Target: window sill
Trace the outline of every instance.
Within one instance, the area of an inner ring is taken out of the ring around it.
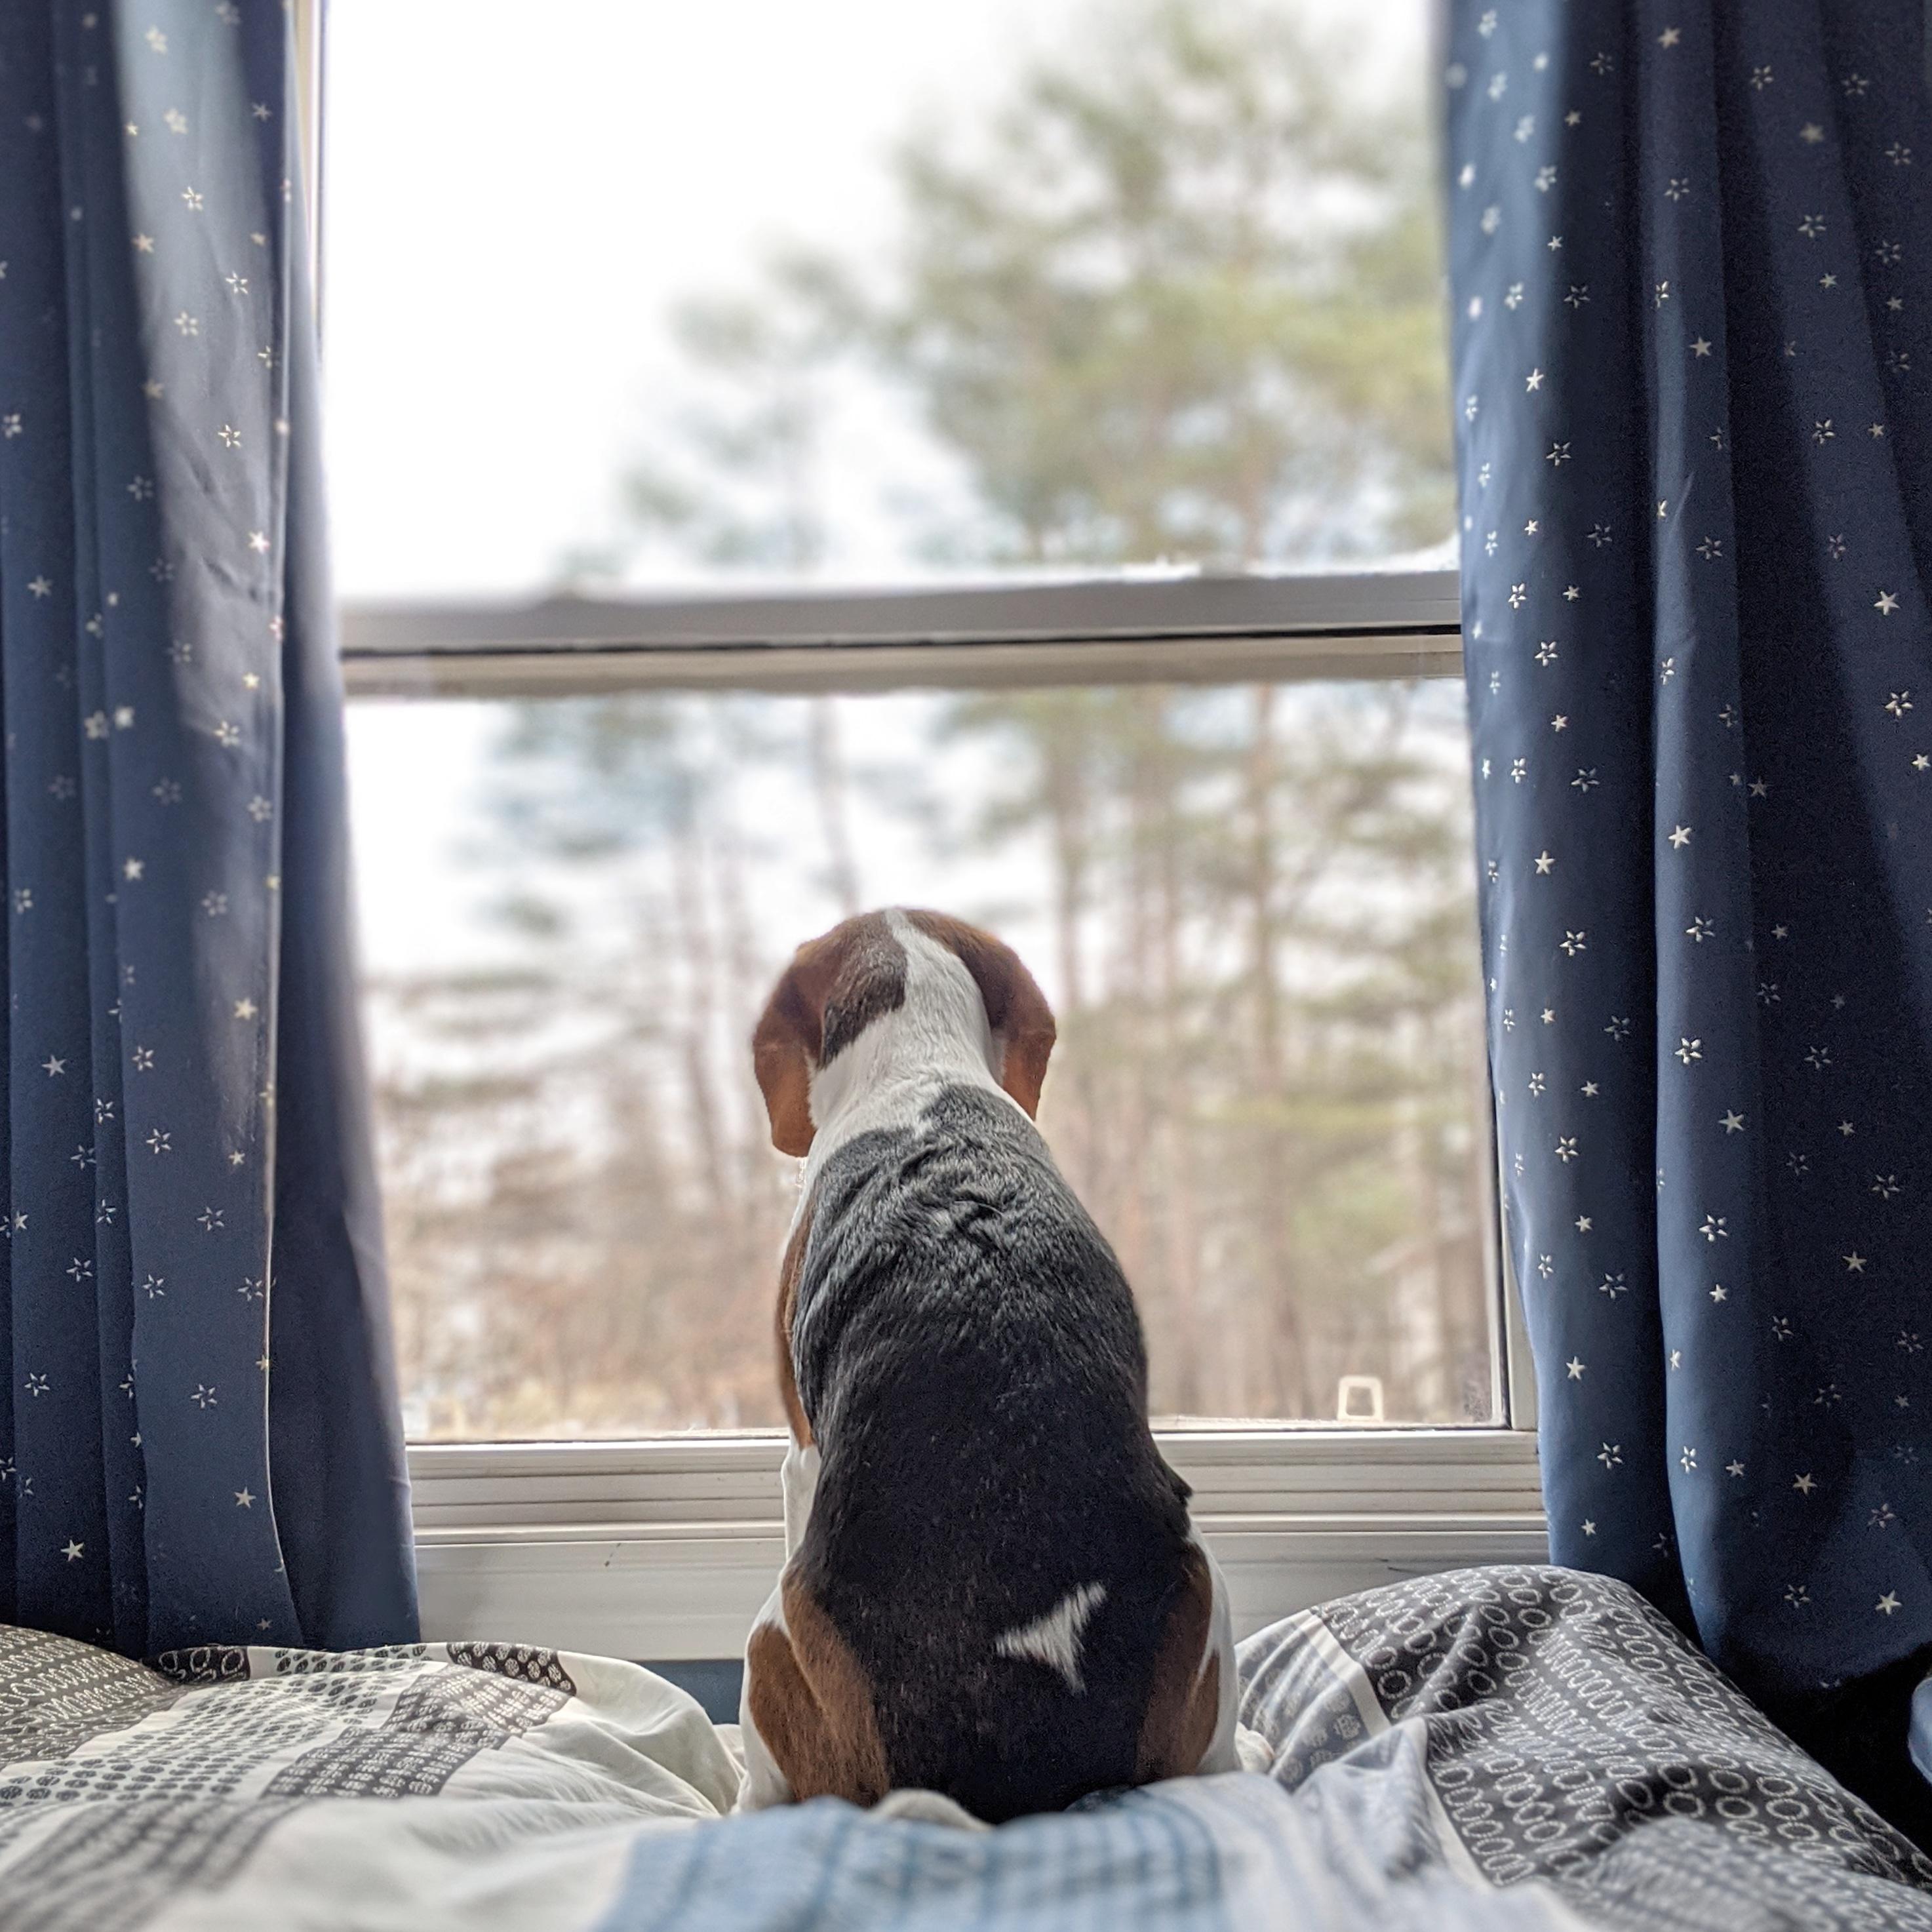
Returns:
[[[586,1444],[417,1444],[410,1449],[424,1634],[432,1640],[477,1636],[633,1658],[676,1660],[735,1656],[784,1559],[777,1479],[784,1439],[773,1435]],[[1195,1489],[1195,1520],[1227,1574],[1239,1636],[1312,1602],[1408,1576],[1474,1564],[1543,1561],[1547,1546],[1533,1437],[1522,1431],[1237,1430],[1163,1434],[1162,1452]]]

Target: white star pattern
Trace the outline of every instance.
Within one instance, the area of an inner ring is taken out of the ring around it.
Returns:
[[[1699,1577],[1691,1601],[1748,1617],[1772,1598],[1826,1630],[1852,1610],[1898,1620],[1898,1655],[1932,1644],[1932,1617],[1844,1550],[1835,1454],[1917,1459],[1923,1317],[1906,1299],[1924,1271],[1906,1124],[1932,1107],[1892,993],[1861,969],[1897,938],[1876,901],[1852,914],[1810,881],[1858,876],[1872,848],[1926,916],[1909,943],[1932,952],[1932,746],[1915,687],[1928,645],[1894,446],[1932,444],[1901,244],[1839,215],[1840,176],[1880,208],[1915,168],[1917,80],[1844,75],[1739,17],[1732,52],[1713,65],[1704,28],[1653,16],[1648,56],[1627,63],[1581,42],[1584,86],[1630,68],[1582,113],[1540,66],[1547,22],[1498,8],[1482,72],[1510,74],[1507,110],[1473,86],[1449,100],[1450,163],[1480,173],[1483,198],[1450,216],[1456,367],[1483,412],[1456,426],[1466,502],[1506,481],[1511,494],[1465,544],[1463,584],[1474,756],[1521,783],[1479,788],[1485,958],[1510,1236],[1568,1439],[1598,1438],[1595,1461],[1550,1468],[1552,1554],[1636,1580],[1679,1531],[1624,1480],[1629,1464],[1693,1487],[1721,1467],[1730,1496],[1774,1539],[1748,1562],[1735,1530],[1685,1518],[1682,1568]],[[1801,719],[1742,702],[1753,658],[1767,693],[1814,676],[1844,716],[1828,761]],[[1765,190],[1776,235],[1739,242],[1706,187],[1735,168]],[[1762,1322],[1804,1380],[1783,1393],[1745,1349],[1702,1346],[1712,1325]],[[1705,1442],[1680,1441],[1632,1398],[1660,1355],[1677,1390]],[[1736,410],[1786,488],[1737,494],[1726,418]],[[1720,98],[1700,142],[1651,146],[1641,170],[1622,165],[1638,129],[1682,128],[1708,112],[1712,85]],[[1783,554],[1804,560],[1768,599],[1748,560]],[[1534,756],[1539,731],[1562,732],[1581,783]],[[1654,1136],[1654,1210],[1629,1197]],[[1663,1324],[1666,1346],[1644,1354],[1630,1313]],[[1533,172],[1561,169],[1562,226]],[[1629,692],[1625,668],[1648,649],[1656,681]],[[1873,719],[1888,734],[1882,770],[1864,752]],[[1741,249],[1754,280],[1744,298],[1729,272]],[[1860,117],[1838,142],[1840,87]],[[1745,1457],[1741,1426],[1780,1448]],[[1541,1011],[1545,1027],[1526,1030],[1500,1017]],[[1587,1103],[1606,1134],[1563,1115]]]
[[[266,1301],[226,1292],[248,1268],[266,1270],[274,1141],[266,1021],[279,1004],[275,823],[303,754],[275,686],[289,552],[308,542],[298,490],[308,429],[290,404],[313,374],[300,184],[284,179],[296,146],[273,0],[210,0],[143,19],[84,1],[58,24],[61,170],[17,169],[8,187],[26,227],[58,243],[50,258],[0,266],[8,328],[41,320],[44,336],[0,376],[0,460],[34,486],[8,490],[3,534],[20,639],[7,633],[8,800],[16,1087],[30,1072],[44,1123],[14,1108],[11,1198],[0,1221],[14,1264],[15,1413],[33,1412],[46,1456],[58,1446],[94,1510],[141,1512],[160,1466],[124,1470],[112,1459],[153,1450],[162,1428],[136,1429],[129,1350],[137,1331],[142,1413],[169,1417],[197,1446],[171,1451],[168,1523],[182,1574],[221,1580],[197,1605],[148,1607],[155,1648],[208,1640],[218,1626],[298,1641],[268,1504],[266,1384],[244,1370],[267,1354]],[[140,1528],[126,1548],[62,1502],[20,1519],[21,1580],[98,1642],[100,1617],[144,1595]],[[40,1349],[49,1313],[97,1294],[128,1330],[100,1326],[99,1363]],[[61,254],[99,243],[109,280],[87,320],[68,310]],[[82,438],[56,445],[35,381],[52,367],[74,373]],[[120,1394],[129,1419],[74,1449],[82,1383]],[[31,62],[0,64],[0,125],[32,136]],[[112,205],[68,165],[75,156],[111,159],[119,176]],[[13,1501],[23,1487],[0,1426],[0,1477]],[[90,524],[72,522],[84,484]]]

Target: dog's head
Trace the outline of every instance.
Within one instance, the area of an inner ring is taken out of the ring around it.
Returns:
[[[1053,1016],[1040,988],[1015,952],[995,938],[956,918],[930,911],[908,910],[862,914],[800,946],[767,1004],[753,1035],[754,1066],[769,1114],[773,1144],[785,1154],[802,1156],[816,1132],[811,1102],[812,1079],[872,1026],[904,1006],[908,981],[908,935],[934,944],[958,958],[979,990],[992,1042],[992,1071],[1005,1091],[1033,1117],[1056,1034]]]

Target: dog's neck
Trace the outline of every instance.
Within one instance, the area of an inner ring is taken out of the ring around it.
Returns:
[[[872,1022],[833,1060],[812,1075],[809,1102],[816,1133],[802,1170],[801,1200],[808,1196],[820,1168],[837,1149],[864,1132],[915,1123],[932,1094],[941,1087],[966,1084],[1006,1096],[998,1082],[1003,1046],[992,1034],[980,988],[961,959],[894,910],[886,916],[906,956],[904,998],[901,1005]]]

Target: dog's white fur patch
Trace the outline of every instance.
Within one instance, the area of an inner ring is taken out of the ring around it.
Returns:
[[[1058,1672],[1076,1695],[1084,1688],[1080,1669],[1081,1648],[1086,1623],[1106,1598],[1106,1586],[1097,1582],[1078,1586],[1045,1615],[1028,1624],[1001,1634],[994,1642],[995,1652],[1004,1657],[1040,1662]]]

